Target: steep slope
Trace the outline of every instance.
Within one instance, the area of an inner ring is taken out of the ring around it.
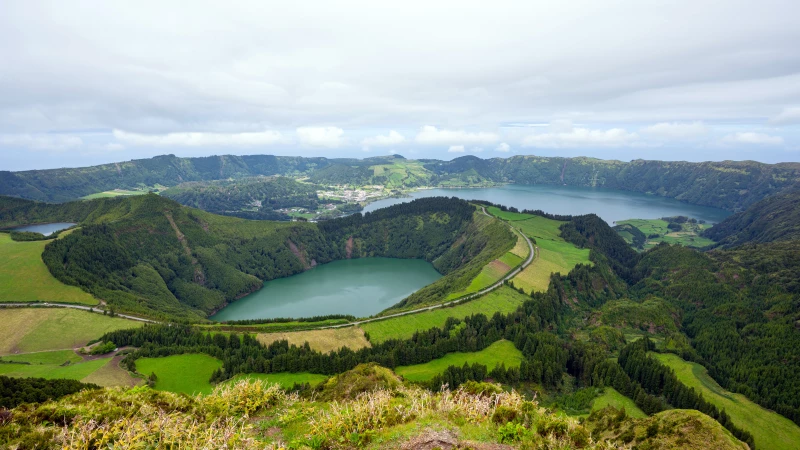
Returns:
[[[789,191],[773,195],[752,205],[746,210],[731,216],[702,233],[703,236],[718,241],[721,246],[732,247],[748,243],[760,243],[791,240],[800,238],[800,189],[794,189]]]

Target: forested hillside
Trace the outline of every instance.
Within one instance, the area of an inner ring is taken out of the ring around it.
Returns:
[[[43,201],[62,202],[113,189],[140,189],[158,185],[174,186],[183,182],[221,180],[262,176],[308,176],[312,182],[323,184],[374,184],[411,187],[426,185],[480,185],[491,183],[543,184],[600,187],[650,193],[695,204],[716,207],[732,211],[741,211],[768,196],[790,188],[800,182],[800,163],[767,164],[750,161],[705,162],[701,163],[635,160],[627,162],[579,157],[574,158],[523,156],[487,159],[465,156],[449,161],[424,160],[412,161],[395,155],[362,159],[339,159],[292,157],[263,155],[234,156],[230,155],[195,158],[178,158],[171,154],[144,160],[136,160],[92,167],[15,172],[0,171],[0,194]]]
[[[467,283],[481,265],[508,250],[516,239],[505,227],[472,228],[475,207],[460,199],[427,198],[365,214],[313,224],[252,221],[221,216],[182,206],[172,200],[150,194],[129,198],[107,199],[51,205],[8,198],[0,202],[0,223],[4,226],[25,222],[68,220],[80,223],[81,227],[67,236],[49,243],[42,257],[53,275],[65,284],[78,286],[107,302],[112,308],[159,318],[197,321],[203,319],[226,304],[259,289],[265,281],[294,274],[333,260],[371,256],[426,259],[447,276],[413,298],[418,302],[432,302]]]
[[[236,180],[226,180],[182,183],[160,193],[160,195],[170,198],[184,205],[200,209],[217,214],[228,215],[252,219],[273,220],[288,220],[289,216],[274,210],[291,207],[301,207],[316,210],[320,203],[316,192],[319,187],[312,184],[300,183],[290,178],[282,177],[259,177]]]
[[[734,214],[723,221],[704,231],[702,235],[716,241],[724,247],[732,247],[748,243],[760,243],[800,239],[800,189],[794,189],[789,191],[776,194],[750,206],[747,210]]]

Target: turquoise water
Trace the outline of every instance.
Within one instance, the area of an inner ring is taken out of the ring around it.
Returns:
[[[53,233],[70,227],[76,225],[75,223],[50,223],[46,224],[28,225],[25,226],[14,228],[13,231],[27,231],[40,233],[47,236]]]
[[[294,276],[269,281],[258,291],[234,302],[210,318],[217,321],[288,317],[306,317],[335,314],[349,314],[359,317],[369,316],[392,306],[422,287],[432,283],[441,277],[431,264],[423,260],[383,258],[362,258],[330,262]]]
[[[364,207],[364,213],[385,207],[419,198],[437,196],[457,197],[469,200],[473,199],[490,201],[494,203],[523,209],[540,210],[554,214],[578,215],[595,213],[611,225],[616,221],[635,218],[648,219],[680,215],[701,219],[711,223],[718,223],[732,213],[716,208],[692,205],[675,200],[652,195],[617,190],[550,185],[507,185],[497,187],[483,188],[447,189],[439,188],[419,191],[406,198],[393,198],[376,201]]]

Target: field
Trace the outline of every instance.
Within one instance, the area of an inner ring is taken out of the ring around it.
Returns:
[[[103,358],[90,361],[74,363],[64,366],[57,364],[22,364],[0,363],[0,375],[15,377],[35,377],[51,379],[60,378],[78,380],[82,380],[101,368],[111,361],[111,358]],[[4,357],[3,359],[13,360],[13,358]]]
[[[503,214],[513,214],[517,217],[522,216],[530,218],[523,220],[519,218],[512,222],[513,226],[517,227],[527,235],[536,239],[537,256],[532,263],[512,280],[515,286],[523,289],[527,292],[536,291],[546,291],[548,287],[551,273],[560,273],[564,276],[578,264],[590,264],[589,257],[589,249],[578,249],[572,244],[563,240],[560,236],[559,226],[564,223],[542,217],[510,213]]]
[[[525,240],[520,236],[518,231],[515,228],[514,232],[518,237],[515,247],[510,251],[510,253],[519,257],[524,261],[528,257],[529,253],[529,248]]]
[[[756,447],[760,449],[781,450],[797,449],[797,445],[800,441],[800,428],[788,419],[776,413],[763,408],[748,399],[744,395],[732,393],[723,389],[708,374],[706,369],[699,364],[688,362],[673,354],[655,354],[651,355],[673,369],[681,382],[699,391],[705,399],[717,407],[726,411],[735,425],[751,433],[754,438]]]
[[[305,322],[295,321],[245,325],[229,325],[221,323],[212,325],[198,325],[211,332],[228,332],[233,331],[240,332],[271,333],[283,331],[298,331],[310,328],[317,328],[326,326],[345,324],[349,321],[345,319],[330,319],[316,322]]]
[[[711,226],[707,224],[698,224],[686,223],[682,224],[683,229],[680,231],[669,230],[667,221],[659,219],[632,219],[617,222],[617,225],[630,225],[637,228],[647,236],[658,234],[660,237],[648,238],[643,249],[648,249],[656,245],[661,242],[699,248],[714,244],[714,241],[698,235],[704,229]],[[625,232],[619,234],[630,243],[632,242],[632,234]]]
[[[221,360],[202,354],[184,354],[157,358],[141,358],[136,361],[137,372],[147,376],[155,372],[157,379],[154,389],[180,393],[193,394],[199,393],[206,394],[212,392],[212,385],[208,382],[214,371],[222,366]]]
[[[410,381],[428,381],[452,365],[461,367],[465,363],[479,363],[487,366],[488,370],[492,370],[496,366],[503,362],[507,367],[518,367],[523,359],[520,351],[509,341],[501,340],[478,352],[466,353],[457,352],[448,354],[443,357],[424,364],[397,367],[395,372]]]
[[[93,383],[102,386],[125,386],[132,387],[144,383],[144,379],[132,377],[127,371],[118,365],[123,358],[123,356],[115,356],[106,364],[80,381],[88,383]]]
[[[100,198],[107,198],[120,196],[141,195],[148,193],[148,191],[142,190],[133,190],[116,189],[107,191],[100,192],[84,196],[82,199],[87,200],[95,199]]]
[[[310,347],[315,350],[326,353],[345,347],[355,350],[370,346],[369,341],[365,338],[363,330],[357,327],[352,326],[335,329],[327,329],[291,332],[267,333],[258,334],[257,338],[262,344],[267,345],[279,340],[286,340],[291,344],[298,346],[302,346],[307,341]]]
[[[293,373],[284,372],[280,373],[274,373],[268,374],[254,373],[239,375],[232,378],[232,381],[242,380],[240,379],[261,380],[271,383],[278,383],[284,388],[289,389],[293,387],[295,383],[303,384],[308,383],[313,386],[315,386],[329,378],[325,375],[315,374],[305,372],[301,373]]]
[[[629,398],[621,394],[612,387],[605,387],[603,394],[595,399],[592,403],[591,410],[597,410],[602,409],[608,406],[612,406],[616,408],[624,408],[629,417],[638,418],[644,418],[648,416]]]
[[[113,318],[96,313],[65,308],[45,308],[8,308],[0,309],[0,321],[3,325],[4,332],[0,341],[0,355],[5,354],[70,349],[85,345],[88,341],[98,338],[107,332],[120,329],[138,327],[143,326],[142,322],[118,318]]]
[[[90,305],[97,305],[98,301],[89,294],[77,287],[65,285],[53,277],[40,257],[48,241],[40,241],[18,242],[12,240],[8,234],[0,233],[0,302],[20,302],[41,301],[71,303]]]
[[[407,315],[360,325],[370,336],[370,342],[379,343],[391,338],[404,339],[410,338],[416,331],[425,330],[435,327],[442,327],[448,317],[463,318],[475,314],[484,314],[490,317],[496,312],[505,314],[515,311],[523,302],[530,298],[504,286],[469,302],[451,307],[441,308],[419,313]]]

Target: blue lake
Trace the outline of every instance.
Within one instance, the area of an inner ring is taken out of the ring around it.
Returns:
[[[77,224],[74,223],[48,223],[46,224],[42,224],[28,225],[20,227],[14,228],[13,231],[26,231],[40,233],[47,236],[58,231],[66,229]]]

